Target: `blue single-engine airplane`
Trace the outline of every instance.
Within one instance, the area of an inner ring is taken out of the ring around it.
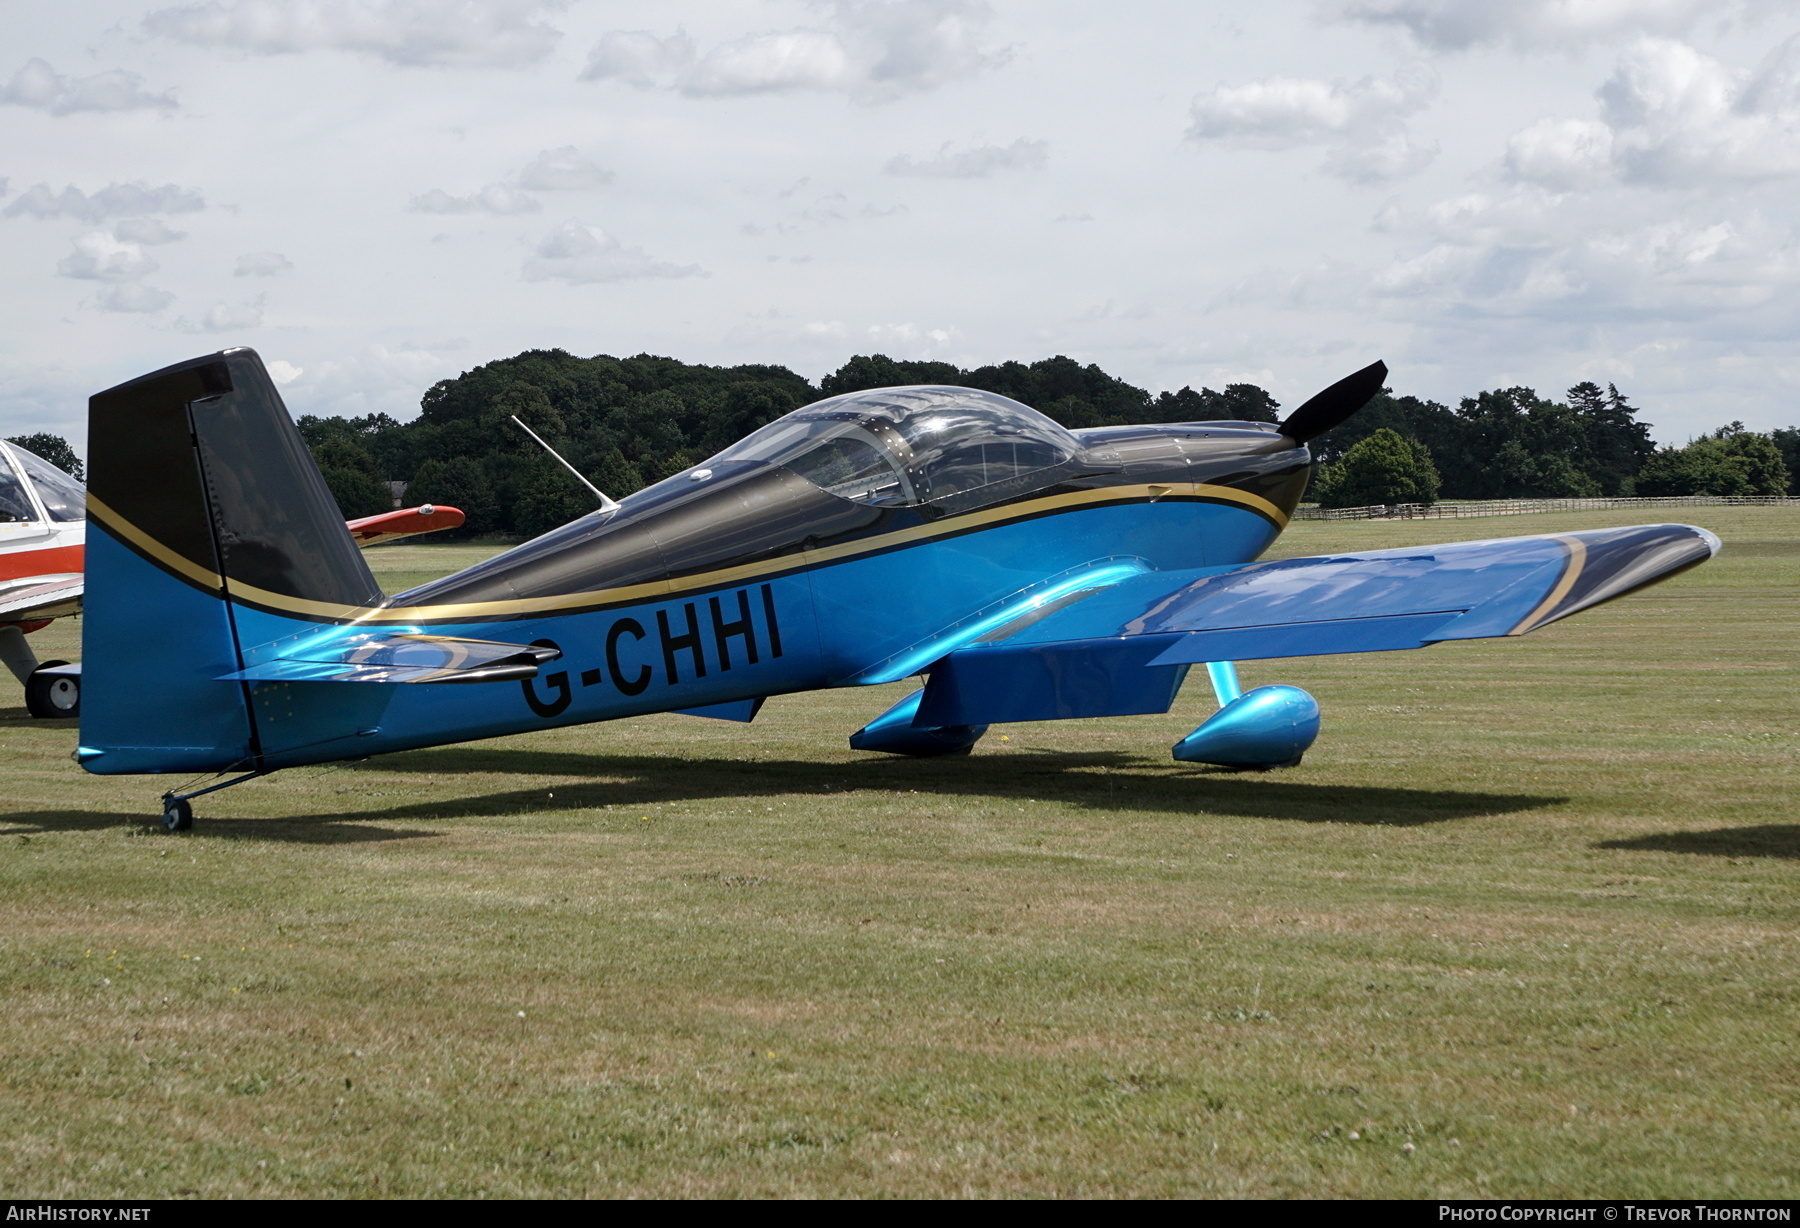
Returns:
[[[854,748],[921,756],[967,752],[993,723],[1167,712],[1192,665],[1206,663],[1221,708],[1173,748],[1176,759],[1252,769],[1297,764],[1318,733],[1318,705],[1291,685],[1239,691],[1235,660],[1411,649],[1451,640],[1520,635],[1706,561],[1720,543],[1702,528],[1664,524],[1257,562],[1298,505],[1311,469],[1307,442],[1349,417],[1382,388],[1387,368],[1378,362],[1319,393],[1281,423],[1213,422],[1069,430],[1009,398],[961,387],[897,387],[835,396],[787,414],[701,464],[466,570],[389,597],[377,586],[258,355],[241,347],[179,363],[93,396],[90,407],[87,572],[79,762],[94,774],[216,773],[234,778],[164,799],[163,826],[189,829],[192,798],[282,768],[666,711],[750,721],[768,695],[923,678],[926,684],[850,737]]]

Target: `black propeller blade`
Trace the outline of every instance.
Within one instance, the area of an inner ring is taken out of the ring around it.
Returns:
[[[1306,401],[1278,426],[1278,431],[1299,443],[1305,443],[1325,433],[1354,415],[1382,390],[1388,373],[1385,363],[1378,361],[1327,387]]]

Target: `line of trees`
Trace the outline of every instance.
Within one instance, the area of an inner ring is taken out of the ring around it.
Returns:
[[[1748,431],[1736,421],[1682,447],[1656,448],[1633,406],[1616,387],[1584,382],[1569,389],[1563,402],[1547,400],[1526,386],[1490,391],[1462,399],[1457,408],[1385,392],[1354,417],[1313,444],[1322,463],[1310,495],[1326,506],[1362,506],[1381,503],[1430,503],[1439,498],[1476,499],[1552,497],[1800,494],[1800,429],[1790,427],[1766,434]]]
[[[816,385],[783,366],[715,367],[648,355],[579,357],[560,350],[532,350],[477,367],[426,391],[418,418],[404,424],[383,413],[354,418],[302,416],[298,426],[347,518],[375,514],[394,505],[390,483],[406,483],[405,500],[456,505],[469,517],[462,532],[536,535],[594,509],[594,498],[509,420],[516,414],[615,499],[683,470],[774,419],[820,397],[900,384],[952,384],[994,391],[1030,405],[1071,428],[1147,423],[1226,420],[1278,421],[1281,407],[1263,388],[1243,383],[1154,394],[1065,356],[963,369],[948,363],[900,361],[881,354],[855,356]],[[1800,428],[1755,433],[1734,422],[1682,447],[1655,447],[1637,409],[1614,387],[1580,383],[1555,402],[1524,386],[1485,391],[1449,406],[1387,392],[1311,446],[1321,464],[1308,497],[1332,506],[1487,498],[1687,494],[1800,494]],[[42,434],[13,440],[80,477],[80,463],[61,436]]]
[[[465,534],[496,532],[536,535],[594,509],[593,498],[509,419],[516,414],[611,497],[621,497],[703,460],[756,428],[821,397],[902,384],[952,384],[981,388],[1013,397],[1074,428],[1117,424],[1234,419],[1276,421],[1278,405],[1262,388],[1246,384],[1152,395],[1100,370],[1060,356],[1028,364],[1013,362],[968,370],[946,363],[898,361],[881,354],[856,356],[816,385],[782,366],[714,367],[649,356],[583,358],[552,350],[532,351],[484,365],[428,390],[418,419],[402,424],[383,414],[354,418],[303,416],[298,425],[348,518],[389,508],[388,482],[407,481],[406,503],[447,503],[466,512]]]

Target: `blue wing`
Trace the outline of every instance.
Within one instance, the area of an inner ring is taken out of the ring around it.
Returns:
[[[1719,540],[1706,530],[1684,525],[1652,525],[1301,558],[1194,571],[1141,573],[1068,601],[1039,606],[935,661],[916,723],[935,726],[1167,711],[1190,663],[1411,649],[1449,640],[1521,635],[1692,567],[1716,554]]]

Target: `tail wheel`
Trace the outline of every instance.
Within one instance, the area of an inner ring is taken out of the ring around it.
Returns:
[[[65,719],[78,717],[80,713],[80,675],[45,674],[48,668],[70,664],[66,661],[52,660],[41,664],[28,678],[25,689],[26,704],[31,716],[42,719]]]
[[[180,798],[166,798],[160,824],[169,832],[181,832],[191,830],[194,821],[192,807],[188,800]]]

